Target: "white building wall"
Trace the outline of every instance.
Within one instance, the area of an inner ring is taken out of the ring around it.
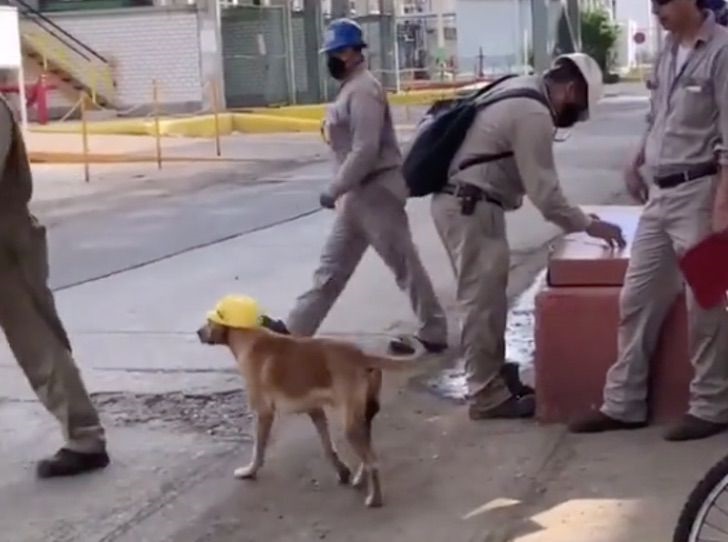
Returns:
[[[617,0],[615,18],[625,32],[620,36],[620,49],[628,53],[622,59],[621,66],[631,68],[637,64],[649,62],[656,52],[657,42],[657,32],[660,31],[656,20],[652,13],[650,0]],[[643,32],[647,39],[643,45],[637,46],[633,40],[635,32]]]
[[[485,73],[494,72],[520,70],[527,59],[530,50],[531,18],[530,0],[456,0],[456,15],[458,50],[458,64],[461,72],[472,72],[478,64],[478,58],[481,50],[484,57]]]
[[[203,90],[200,60],[200,43],[197,11],[186,8],[142,8],[134,9],[75,12],[53,15],[53,21],[112,62],[117,86],[117,99],[125,107],[152,103],[152,81],[157,78],[160,94],[160,100],[165,106],[186,104],[190,106],[201,103]]]

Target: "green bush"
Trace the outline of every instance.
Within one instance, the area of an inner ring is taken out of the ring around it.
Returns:
[[[600,66],[606,78],[614,65],[615,58],[614,47],[619,35],[619,28],[612,21],[608,13],[603,9],[591,9],[581,13],[582,50],[594,58]]]

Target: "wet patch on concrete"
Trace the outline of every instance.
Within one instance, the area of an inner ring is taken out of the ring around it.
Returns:
[[[533,387],[534,381],[533,361],[535,349],[534,335],[535,315],[535,297],[546,286],[546,272],[542,271],[535,278],[528,287],[514,301],[509,312],[505,337],[506,341],[506,359],[519,365],[521,378],[524,384]],[[415,384],[426,389],[441,398],[460,403],[465,402],[467,395],[467,388],[463,363],[458,355],[452,359],[445,359],[438,370],[426,374],[416,379]]]
[[[176,431],[204,433],[220,439],[240,441],[252,441],[251,430],[254,416],[248,411],[245,391],[241,389],[207,394],[188,394],[179,392],[156,394],[110,393],[94,394],[93,399],[103,417],[114,425],[123,427],[140,425],[155,426],[162,426]]]
[[[526,385],[534,386],[534,367],[535,341],[534,337],[535,323],[535,298],[546,286],[546,271],[544,270],[536,276],[531,284],[516,300],[509,311],[506,335],[506,359],[519,364],[521,378]]]

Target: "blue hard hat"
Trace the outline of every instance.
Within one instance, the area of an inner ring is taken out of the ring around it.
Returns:
[[[349,48],[367,47],[363,37],[363,31],[359,24],[350,19],[343,18],[332,21],[329,25],[325,33],[323,46],[320,51],[322,53],[330,53]]]

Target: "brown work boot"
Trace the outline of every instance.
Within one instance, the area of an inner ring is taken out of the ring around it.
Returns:
[[[485,408],[475,403],[470,405],[468,413],[471,420],[502,419],[511,419],[532,418],[535,414],[535,395],[526,395],[518,397],[514,396],[509,397],[506,401],[494,407]]]
[[[728,428],[728,424],[711,422],[702,419],[689,414],[686,414],[682,421],[668,430],[664,436],[665,440],[674,442],[683,441],[699,440],[713,436],[722,432]]]
[[[634,430],[643,428],[647,426],[647,422],[626,422],[608,416],[599,411],[596,411],[579,420],[574,421],[569,426],[569,431],[573,433],[597,433],[621,430]]]
[[[110,463],[110,459],[106,451],[91,453],[80,453],[64,448],[62,448],[52,457],[40,461],[37,466],[37,473],[38,477],[43,479],[57,477],[73,476],[104,468]]]

